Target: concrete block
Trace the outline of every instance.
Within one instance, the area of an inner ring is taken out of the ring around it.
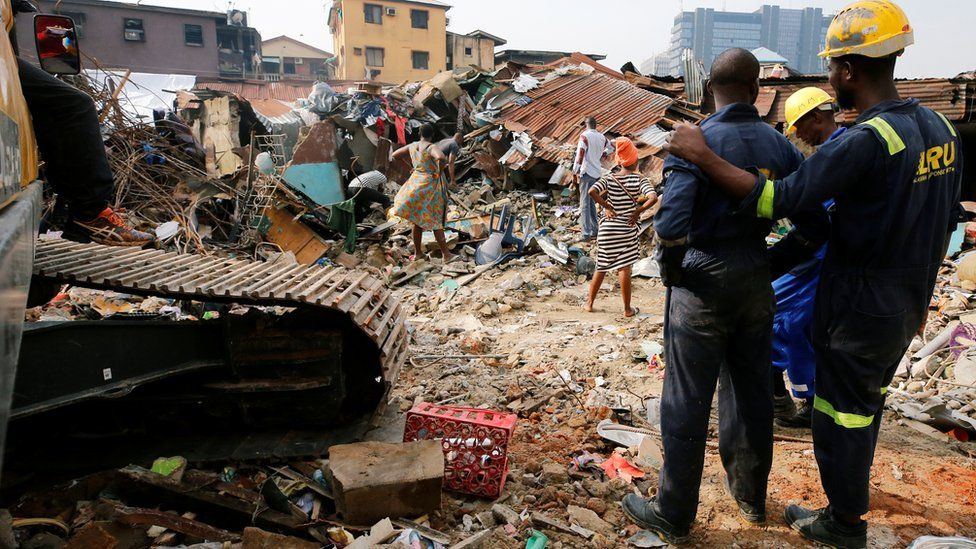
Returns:
[[[337,510],[345,522],[354,525],[371,525],[384,518],[414,517],[423,515],[440,507],[444,470],[444,459],[440,444],[436,439],[406,443],[366,442],[332,446],[329,451],[328,475],[335,497]]]

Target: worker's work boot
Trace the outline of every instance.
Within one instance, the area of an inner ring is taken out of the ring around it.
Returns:
[[[766,516],[765,505],[758,505],[743,501],[736,498],[732,491],[729,478],[726,475],[725,482],[725,487],[728,494],[735,500],[743,519],[752,524],[762,524],[766,522]]]
[[[117,246],[143,246],[155,240],[154,236],[148,233],[136,230],[129,225],[123,218],[110,207],[106,207],[100,214],[90,221],[75,220],[75,224],[82,228],[93,242],[106,245]]]
[[[791,418],[796,412],[795,404],[792,398],[789,394],[779,396],[774,395],[773,399],[774,407],[774,418],[779,419]]]
[[[687,542],[690,531],[690,527],[679,527],[670,523],[661,515],[655,498],[644,498],[632,493],[626,495],[621,502],[625,514],[639,526],[656,534],[664,541],[673,545],[677,545]]]
[[[833,515],[829,507],[818,510],[811,510],[795,505],[789,505],[785,512],[785,518],[788,524],[802,535],[805,539],[839,549],[866,549],[867,524],[864,520],[857,525],[846,525],[836,519]]]
[[[812,413],[813,409],[812,404],[808,399],[802,403],[800,407],[793,416],[785,418],[776,417],[775,422],[778,426],[793,428],[801,428],[810,429],[812,425]]]

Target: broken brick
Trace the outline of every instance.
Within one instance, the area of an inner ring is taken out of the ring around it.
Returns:
[[[420,516],[439,508],[444,475],[444,457],[439,440],[427,440],[399,444],[368,442],[332,446],[329,451],[329,477],[335,498],[337,510],[346,523],[357,525],[372,524],[383,518]]]

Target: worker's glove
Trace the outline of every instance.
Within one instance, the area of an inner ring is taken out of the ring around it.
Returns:
[[[681,286],[683,276],[682,263],[687,250],[687,245],[683,244],[667,245],[660,242],[655,251],[655,260],[658,261],[662,283],[667,287]]]

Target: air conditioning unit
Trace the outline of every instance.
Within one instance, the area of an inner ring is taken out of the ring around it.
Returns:
[[[303,58],[294,58],[294,64],[296,65],[300,65],[304,63]]]
[[[385,11],[387,16],[396,16],[397,14],[397,9],[393,7],[387,7]]]

